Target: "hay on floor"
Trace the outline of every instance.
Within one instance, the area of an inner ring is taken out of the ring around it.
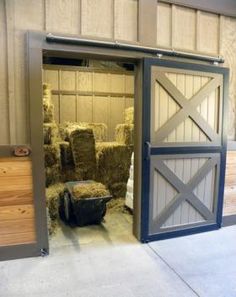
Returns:
[[[65,141],[61,142],[58,142],[58,144],[60,148],[61,162],[62,168],[65,168],[69,166],[69,167],[73,167],[74,165],[73,157],[70,143]]]
[[[129,170],[131,162],[132,147],[128,146],[115,142],[108,142],[104,143],[96,143],[97,171],[96,180],[106,185],[110,191],[112,195],[117,196],[117,184],[112,190],[112,185],[119,183],[127,183],[129,176]]]
[[[101,142],[106,140],[107,138],[107,126],[103,123],[91,123],[81,122],[77,123],[71,122],[64,122],[60,127],[60,132],[62,137],[65,141],[69,141],[70,134],[75,130],[77,129],[84,128],[88,128],[92,129],[96,142]]]
[[[128,107],[130,108],[126,108],[124,112],[125,122],[125,124],[134,124],[134,107]]]
[[[109,185],[109,189],[115,199],[116,198],[124,197],[126,196],[127,188],[127,184],[124,182],[119,182],[117,183],[116,183]]]
[[[73,158],[75,166],[75,169],[77,180],[85,180],[94,179],[96,172],[96,166],[95,145],[95,141],[92,129],[84,128],[80,128],[78,129],[73,131],[70,135],[70,141]]]
[[[65,187],[63,183],[58,183],[56,184],[51,186],[47,188],[46,189],[46,204],[48,211],[48,226],[49,234],[52,235],[56,232],[56,229],[58,225],[59,213],[59,205],[60,195],[62,195],[65,189]]]
[[[58,141],[60,141],[59,133],[59,129],[56,123],[44,123],[43,126],[44,144],[48,144],[46,145],[52,144]]]
[[[62,194],[63,193],[65,189],[65,185],[62,183],[58,183],[46,188],[46,204],[48,208],[50,218],[53,220],[54,220],[59,218],[59,202],[60,194]]]
[[[103,184],[96,182],[92,182],[90,183],[84,183],[78,184],[73,187],[73,194],[75,198],[80,199],[86,198],[101,197],[110,196],[110,193]]]
[[[58,144],[52,144],[50,145],[44,145],[44,149],[45,163],[45,167],[50,167],[55,165],[59,165],[59,167],[61,163],[60,158],[60,149]]]
[[[122,144],[129,145],[133,145],[134,141],[134,125],[132,124],[118,124],[115,131],[115,137],[116,141]]]

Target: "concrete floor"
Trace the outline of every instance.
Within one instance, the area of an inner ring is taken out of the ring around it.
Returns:
[[[0,264],[0,297],[45,297],[119,297],[190,297],[195,296],[236,297],[236,226],[224,228],[218,231],[142,245],[131,234],[131,226],[132,218],[129,214],[118,212],[108,212],[105,222],[100,226],[72,229],[62,225],[55,236],[50,240],[51,252],[50,256],[43,258],[32,258],[2,262]]]

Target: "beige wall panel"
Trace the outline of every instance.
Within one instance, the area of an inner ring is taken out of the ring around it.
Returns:
[[[67,121],[75,122],[76,120],[76,96],[74,95],[61,95],[60,98],[60,123]]]
[[[8,144],[9,142],[9,123],[8,112],[7,79],[7,54],[6,41],[7,43],[6,34],[6,19],[4,9],[4,1],[0,1],[0,87],[0,113],[1,117],[0,134],[1,135],[0,140],[0,144]]]
[[[186,50],[194,50],[195,48],[196,20],[195,21],[196,15],[196,14],[195,10],[181,7],[177,6],[174,6],[173,9],[173,27],[172,25],[173,31],[173,43],[172,47],[174,48]]]
[[[98,96],[94,96],[93,101],[93,121],[96,123],[105,123],[108,127],[109,125],[109,120],[110,122],[109,115],[109,108],[110,110],[109,103],[109,98],[107,97]]]
[[[110,90],[110,74],[104,73],[94,73],[94,91],[101,92],[109,92]]]
[[[137,41],[138,37],[137,36],[138,32],[137,27],[138,29],[138,1],[136,0],[114,0],[115,10],[115,18],[114,22],[115,30],[115,34],[114,38],[117,39],[131,41]]]
[[[110,77],[110,89],[111,93],[124,93],[125,91],[125,75],[121,74],[111,74]]]
[[[80,1],[76,0],[46,0],[46,29],[47,31],[64,33],[71,34],[78,34],[79,32],[80,16]]]
[[[235,107],[236,97],[236,19],[227,17],[222,17],[221,28],[221,50],[220,54],[224,56],[225,60],[224,66],[229,67],[230,69],[229,95],[228,106],[229,104],[228,111],[228,137],[231,141],[235,139],[235,111],[236,105]]]
[[[125,82],[125,93],[135,94],[134,93],[134,87],[135,87],[134,85],[135,79],[134,75],[126,75]]]
[[[218,54],[219,46],[219,16],[217,15],[205,12],[199,12],[198,27],[198,38],[197,36],[198,42],[198,50],[204,52],[211,54]]]
[[[43,71],[44,75],[44,82],[46,82],[50,84],[53,91],[54,90],[58,90],[59,88],[59,70],[45,70]]]
[[[25,36],[26,30],[43,30],[43,26],[44,22],[43,18],[44,12],[43,0],[38,1],[36,0],[18,0],[14,2],[14,23],[15,29],[14,52],[14,59],[15,63],[14,67],[15,79],[14,77],[15,85],[15,91],[14,89],[16,116],[16,143],[27,143],[29,139],[28,118],[28,108],[26,86],[26,63],[25,59],[26,53],[26,47]]]
[[[115,129],[118,124],[120,124],[124,123],[124,116],[125,102],[125,98],[119,97],[111,97],[110,100],[110,124],[108,132],[108,136],[110,140],[113,140],[115,135]]]
[[[171,47],[171,36],[172,32],[171,27],[172,25],[171,5],[163,3],[158,3],[157,8],[157,45],[161,47]]]
[[[60,115],[59,109],[60,111],[60,104],[59,95],[52,95],[52,102],[54,106],[54,117],[56,122],[58,123],[60,122],[59,113]]]
[[[60,89],[63,90],[71,91],[72,90],[76,90],[76,72],[74,71],[66,71],[64,70],[59,73],[61,73],[60,78]]]
[[[224,205],[223,214],[226,215],[231,215],[236,214],[236,151],[228,151],[227,155],[226,166],[225,188],[224,191]]]
[[[125,108],[133,107],[134,105],[134,98],[125,98]]]
[[[77,121],[80,122],[93,122],[93,100],[92,96],[78,96],[77,101]]]
[[[77,87],[79,91],[92,91],[93,89],[93,73],[91,72],[77,72]]]
[[[100,37],[111,38],[113,37],[113,0],[81,0],[81,34],[84,35]]]

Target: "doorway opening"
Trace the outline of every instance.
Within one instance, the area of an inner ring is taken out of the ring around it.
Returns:
[[[91,244],[126,242],[134,240],[132,233],[133,221],[134,139],[134,93],[135,65],[131,63],[92,59],[90,58],[72,59],[46,57],[43,64],[43,124],[47,211],[50,246],[55,247],[68,244],[79,245],[93,243]]]

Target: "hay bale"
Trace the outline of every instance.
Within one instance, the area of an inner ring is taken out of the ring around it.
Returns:
[[[54,106],[46,101],[44,99],[43,101],[43,119],[44,123],[50,123],[54,122]]]
[[[65,188],[64,184],[62,183],[58,183],[56,184],[51,186],[47,188],[46,189],[46,205],[48,209],[50,219],[53,221],[53,220],[57,220],[59,217],[59,203],[60,195],[64,192]]]
[[[96,166],[95,145],[95,141],[92,129],[84,128],[80,128],[78,129],[73,131],[70,135],[70,141],[75,168],[75,169],[77,180],[85,180],[94,179],[96,171]]]
[[[45,168],[46,187],[47,187],[54,184],[58,183],[60,180],[61,175],[60,173],[60,169],[61,169],[59,165],[53,165],[55,166],[45,167]]]
[[[97,168],[96,180],[106,185],[111,192],[113,196],[117,196],[117,190],[116,186],[112,188],[112,185],[119,183],[124,183],[126,184],[129,177],[129,171],[131,160],[132,148],[128,146],[115,142],[107,142],[103,143],[97,143],[96,146]]]
[[[107,125],[106,125],[103,123],[86,123],[82,122],[80,123],[79,123],[82,127],[89,128],[93,130],[94,136],[96,142],[104,142],[107,138]]]
[[[75,171],[75,167],[73,166],[66,166],[62,168],[61,173],[61,177],[60,177],[62,182],[75,181],[77,181],[77,176]]]
[[[51,145],[44,145],[44,151],[45,163],[45,167],[50,167],[55,165],[59,165],[59,167],[61,163],[60,158],[60,149],[58,144],[53,144]]]
[[[117,142],[127,145],[132,145],[134,142],[134,125],[132,124],[120,124],[116,126],[115,134],[115,138]]]
[[[134,107],[128,107],[130,108],[126,108],[124,112],[125,124],[134,124]]]
[[[56,123],[44,123],[43,125],[44,143],[45,144],[50,145],[48,144],[52,144],[58,141],[60,141],[59,133],[59,129]]]
[[[82,128],[87,128],[92,129],[94,136],[95,140],[98,142],[105,141],[107,138],[107,126],[103,123],[91,123],[81,122],[77,123],[71,122],[64,122],[60,127],[60,131],[62,139],[66,141],[69,141],[70,135],[74,130]]]
[[[44,123],[50,123],[54,122],[54,105],[52,104],[51,97],[51,88],[50,84],[43,83],[43,117]]]
[[[58,142],[59,148],[60,146],[60,150],[61,162],[62,168],[66,168],[67,166],[71,167],[70,166],[74,167],[73,155],[72,154],[71,146],[69,142],[64,141],[62,142]]]
[[[114,198],[118,198],[125,197],[126,195],[127,187],[126,183],[122,182],[118,182],[120,183],[115,183],[109,186],[109,189],[112,194]]]
[[[96,182],[92,182],[90,183],[86,183],[76,184],[72,189],[74,197],[78,199],[91,198],[95,197],[99,197],[110,196],[110,193],[103,184]]]

